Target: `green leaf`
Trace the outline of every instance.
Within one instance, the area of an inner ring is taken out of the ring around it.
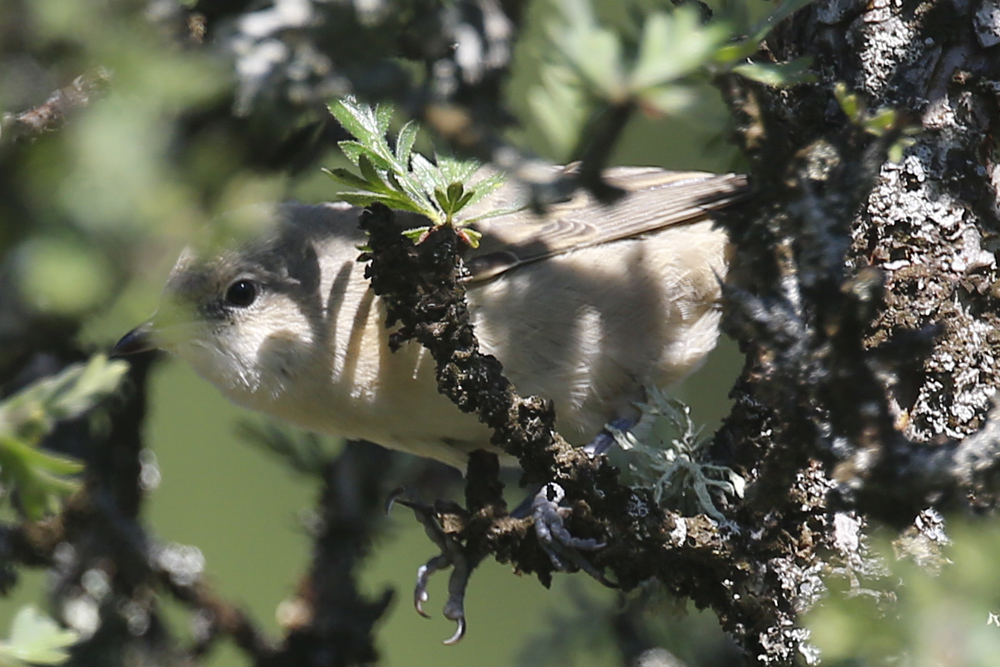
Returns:
[[[39,438],[50,430],[57,421],[78,416],[114,392],[128,368],[128,363],[121,360],[109,360],[103,355],[95,355],[87,364],[74,364],[67,367],[58,375],[41,379],[0,403],[0,433],[9,433],[28,438]]]
[[[393,112],[392,106],[385,105],[373,108],[359,103],[350,96],[330,106],[330,110],[346,129],[354,136],[357,141],[341,142],[341,147],[349,159],[358,164],[365,155],[378,169],[385,170],[397,168],[395,156],[389,147],[386,134]]]
[[[462,208],[461,200],[464,198],[465,188],[463,182],[453,182],[448,187],[446,191],[446,199],[447,203],[446,212],[450,215],[456,212]]]
[[[482,237],[482,233],[474,229],[463,227],[458,232],[459,236],[472,248],[475,249],[479,247]]]
[[[429,225],[420,227],[403,230],[402,235],[407,238],[416,243],[426,234],[432,229]]]
[[[399,183],[402,187],[402,191],[430,217],[436,217],[439,213],[431,200],[430,194],[423,189],[419,180],[413,176],[413,172],[406,172],[404,173],[396,172],[395,175]]]
[[[446,192],[439,188],[434,191],[434,199],[438,206],[444,213],[447,216],[449,216],[449,208]]]
[[[56,376],[41,379],[0,403],[0,485],[11,487],[18,492],[23,509],[30,519],[35,520],[56,509],[61,498],[75,491],[80,485],[66,476],[78,474],[83,468],[82,464],[66,457],[49,453],[37,448],[42,439],[61,420],[79,416],[115,391],[128,367],[127,363],[119,360],[110,361],[102,355],[95,355],[88,363],[70,365]]]
[[[346,140],[338,142],[338,146],[346,157],[357,166],[361,155],[364,154],[369,154],[372,152],[366,147],[357,141]]]
[[[418,182],[423,191],[427,193],[433,193],[437,188],[441,187],[439,173],[434,165],[425,156],[418,154],[414,154],[411,161],[412,173]]]
[[[553,45],[561,51],[567,63],[575,69],[584,83],[602,98],[612,102],[620,101],[625,93],[625,70],[623,60],[623,47],[617,36],[607,30],[597,29],[578,32],[567,29],[557,33],[557,39]]]
[[[545,65],[540,74],[541,84],[528,91],[528,104],[545,137],[557,155],[562,158],[569,159],[584,125],[590,106],[573,71],[562,63],[553,63]]]
[[[403,179],[401,179],[393,170],[389,170],[382,173],[381,174],[387,187],[392,191],[402,193],[406,193],[407,189]]]
[[[616,34],[599,23],[588,0],[564,0],[559,6],[561,13],[561,23],[552,24],[547,31],[550,45],[555,55],[575,72],[577,78],[596,96],[614,102],[620,101],[625,93],[624,45]]]
[[[631,74],[631,86],[634,91],[665,83],[690,74],[711,60],[719,46],[726,38],[726,32],[723,27],[716,25],[702,25],[697,8],[686,5],[679,7],[671,13],[656,13],[649,17],[644,24],[637,62]]]
[[[330,106],[331,111],[348,131],[353,133],[356,140],[339,142],[347,157],[359,168],[360,175],[341,169],[326,170],[327,175],[359,191],[337,193],[340,199],[352,204],[365,206],[377,202],[395,209],[413,212],[428,218],[433,224],[457,223],[455,216],[469,203],[483,197],[467,191],[480,164],[476,161],[455,159],[448,156],[437,156],[436,165],[413,150],[419,128],[412,121],[403,126],[397,137],[395,149],[390,149],[386,133],[392,118],[391,106],[372,109],[358,103],[352,98],[346,98]],[[484,188],[494,188],[492,178]]]
[[[381,171],[396,169],[395,158],[388,150],[388,145],[379,147],[385,149],[382,153],[372,150],[364,149],[358,157],[359,169],[362,161],[366,160],[377,169]],[[380,178],[377,182],[381,182]]]
[[[397,194],[390,195],[378,193],[366,192],[339,192],[336,196],[341,200],[356,206],[366,207],[374,203],[380,203],[392,209],[411,212],[426,216],[427,210],[415,204],[409,199],[404,196]]]
[[[455,205],[456,206],[456,210],[460,210],[466,207],[470,204],[475,193],[473,189],[465,188],[462,193]]]
[[[895,128],[898,122],[898,115],[895,110],[888,108],[882,108],[875,112],[863,122],[866,131],[875,136],[882,136],[891,129]]]
[[[461,205],[462,208],[472,205],[478,202],[497,191],[506,181],[506,176],[502,173],[497,172],[477,182],[468,189]]]
[[[0,436],[0,482],[17,490],[22,508],[28,519],[34,521],[43,518],[46,513],[57,511],[60,500],[81,488],[76,480],[67,479],[61,476],[75,474],[85,467],[77,461],[45,452],[19,438],[8,436]]]
[[[834,95],[842,110],[848,118],[854,122],[858,120],[861,114],[861,100],[857,94],[849,92],[845,83],[839,81],[834,87]]]
[[[384,181],[378,170],[369,158],[368,154],[362,154],[359,159],[359,166],[362,178],[368,183],[367,189],[376,192],[388,194],[393,192]]]
[[[444,155],[436,155],[436,162],[437,170],[442,177],[438,187],[448,187],[455,183],[463,183],[470,179],[472,176],[481,166],[480,162],[473,160],[460,160]]]
[[[760,48],[760,42],[747,39],[742,41],[723,45],[716,50],[713,56],[713,62],[723,65],[729,65],[736,61],[742,61],[754,55]]]
[[[801,84],[814,82],[817,78],[810,70],[812,59],[806,57],[782,63],[746,63],[734,67],[732,71],[746,78],[760,82],[773,87],[788,87]]]
[[[323,171],[332,178],[347,186],[360,189],[367,189],[368,185],[366,180],[358,176],[346,169],[340,168],[328,169],[324,168]]]
[[[419,130],[417,123],[413,121],[408,121],[400,131],[397,138],[395,154],[398,162],[404,166],[408,166],[413,147]]]
[[[377,126],[374,116],[368,107],[362,108],[352,96],[348,96],[329,106],[330,111],[347,132],[354,136],[363,144],[368,145],[372,139],[373,135],[377,135]]]
[[[65,663],[69,658],[68,648],[79,640],[79,633],[73,630],[62,628],[50,617],[42,613],[31,604],[20,609],[12,622],[9,640],[0,644],[0,665],[20,666],[25,665],[59,665]]]
[[[375,123],[375,134],[380,138],[384,138],[386,135],[390,126],[393,114],[393,108],[389,105],[376,105],[374,109]]]
[[[0,437],[0,449],[6,452],[13,452],[21,462],[43,473],[50,473],[54,475],[72,475],[84,471],[85,465],[79,461],[59,454],[51,453],[33,446],[19,439],[11,437]]]

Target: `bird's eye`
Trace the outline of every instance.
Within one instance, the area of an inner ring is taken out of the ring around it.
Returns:
[[[225,297],[226,304],[241,307],[248,307],[254,302],[258,294],[258,287],[252,280],[242,279],[231,284],[227,290]]]

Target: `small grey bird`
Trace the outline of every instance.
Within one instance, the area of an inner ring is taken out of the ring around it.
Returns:
[[[540,395],[555,401],[558,431],[573,444],[589,443],[609,421],[633,416],[646,387],[670,385],[691,373],[715,345],[718,335],[720,284],[726,273],[727,238],[708,216],[743,197],[747,188],[745,177],[630,167],[610,169],[607,178],[629,194],[614,206],[603,206],[584,192],[538,216],[527,209],[474,224],[484,235],[482,245],[465,258],[472,274],[467,297],[482,351],[497,356],[519,393]],[[357,257],[366,237],[356,228],[360,209],[349,205],[283,203],[262,210],[271,223],[265,233],[235,247],[184,252],[170,274],[156,316],[121,339],[113,352],[127,355],[157,346],[181,357],[232,401],[313,431],[364,440],[464,468],[469,452],[489,448],[489,430],[437,392],[433,359],[416,342],[390,352],[383,304],[372,292]],[[525,191],[511,180],[476,208],[512,206],[526,201]]]

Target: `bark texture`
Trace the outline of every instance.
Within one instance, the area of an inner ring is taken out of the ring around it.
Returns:
[[[875,3],[830,1],[809,5],[767,40],[768,52],[778,61],[810,56],[818,82],[781,91],[730,80],[725,93],[742,120],[739,134],[751,163],[760,202],[726,220],[738,249],[730,274],[727,328],[748,355],[744,373],[733,394],[737,405],[715,440],[715,455],[740,469],[751,482],[744,505],[735,510],[742,530],[736,540],[753,565],[734,582],[734,592],[756,597],[762,611],[755,624],[726,624],[749,652],[767,664],[785,664],[800,655],[815,659],[795,621],[798,613],[812,605],[823,590],[819,573],[874,571],[865,559],[861,528],[873,519],[902,528],[913,523],[931,539],[937,523],[918,513],[927,508],[978,510],[995,506],[990,480],[997,463],[994,425],[969,439],[987,421],[997,381],[996,151],[993,139],[998,68],[992,3],[933,2]],[[865,120],[884,107],[897,111],[897,125],[881,135],[866,130]],[[833,93],[838,82],[860,97],[860,110],[850,118]],[[907,146],[899,163],[885,159],[895,141]]]

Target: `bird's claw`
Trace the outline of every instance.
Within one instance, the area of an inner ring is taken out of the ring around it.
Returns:
[[[389,515],[396,501],[402,499],[406,491],[404,487],[400,486],[389,493],[386,499],[384,507],[386,515]],[[404,502],[402,504],[406,505],[408,503]]]
[[[453,563],[453,571],[449,579],[449,598],[443,609],[444,616],[456,623],[456,629],[453,635],[442,643],[448,645],[453,645],[457,643],[464,637],[467,627],[467,623],[464,611],[464,599],[466,589],[472,570],[468,565],[467,559],[463,556],[460,560]]]
[[[586,539],[574,537],[565,527],[564,520],[571,512],[570,508],[560,507],[558,503],[564,498],[565,492],[558,484],[548,483],[536,494],[532,502],[531,509],[535,531],[540,543],[552,562],[554,568],[561,571],[567,570],[572,565],[585,572],[605,586],[617,588],[617,584],[609,580],[580,554],[580,551],[592,551],[604,548],[606,544],[595,539]]]
[[[451,565],[450,561],[444,554],[440,554],[430,559],[426,564],[418,568],[416,584],[414,590],[414,607],[418,614],[425,618],[431,618],[430,614],[424,611],[423,605],[429,598],[426,587],[430,577],[434,573]]]
[[[452,620],[456,620],[456,629],[454,633],[450,638],[443,640],[443,644],[448,645],[455,645],[464,637],[466,630],[466,621],[463,613],[462,615]]]
[[[472,570],[459,542],[444,530],[437,518],[437,511],[432,506],[401,498],[399,493],[394,492],[389,504],[396,502],[413,510],[418,521],[424,526],[426,534],[442,551],[418,568],[414,594],[414,605],[416,612],[425,618],[431,618],[422,606],[429,598],[427,587],[428,581],[433,574],[448,567],[453,568],[448,584],[449,596],[443,610],[445,617],[456,623],[456,629],[452,636],[445,640],[443,644],[450,645],[458,643],[465,635],[467,624],[464,612],[464,599],[466,589]]]

